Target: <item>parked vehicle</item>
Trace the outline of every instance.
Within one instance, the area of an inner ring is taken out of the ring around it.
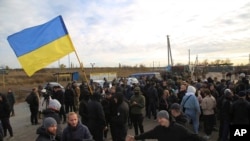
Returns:
[[[139,84],[139,82],[137,78],[133,77],[129,77],[125,79],[127,79],[127,85]]]
[[[64,93],[65,90],[64,85],[63,87],[60,83],[56,82],[46,82],[48,83],[44,84],[43,88],[45,88],[47,90],[53,90],[53,87],[56,86],[60,86]]]
[[[135,73],[130,75],[129,77],[134,77],[138,79],[140,79],[142,77],[149,77],[151,80],[152,77],[156,77],[158,80],[162,80],[161,74],[158,72],[146,72],[142,73]]]

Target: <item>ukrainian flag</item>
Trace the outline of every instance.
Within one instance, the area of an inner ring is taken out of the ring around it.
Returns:
[[[24,70],[27,74],[29,76],[33,75],[35,72],[47,66],[51,63],[57,60],[74,51],[75,51],[71,40],[65,25],[63,21],[62,16],[58,16],[50,21],[41,25],[40,25],[25,29],[19,32],[12,35],[8,36],[7,40],[14,51],[18,59]]]

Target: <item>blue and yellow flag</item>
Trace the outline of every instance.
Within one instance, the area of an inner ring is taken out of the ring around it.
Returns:
[[[14,51],[18,59],[24,70],[27,74],[29,76],[33,75],[35,72],[47,66],[51,63],[57,60],[74,51],[75,51],[71,40],[65,25],[63,21],[62,16],[58,16],[50,21],[41,25],[36,26],[25,29],[12,35],[8,36],[7,40]]]

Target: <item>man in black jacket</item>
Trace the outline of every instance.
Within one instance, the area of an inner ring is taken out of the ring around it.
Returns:
[[[51,117],[48,117],[44,119],[43,124],[42,126],[37,129],[37,134],[39,135],[36,140],[37,141],[60,141],[60,136],[57,136],[57,123],[55,119]]]
[[[231,110],[231,118],[232,118],[231,120],[232,124],[248,124],[249,126],[250,122],[250,103],[245,99],[246,95],[246,92],[245,91],[241,91],[238,93],[239,99],[234,102],[233,102]]]
[[[135,136],[128,135],[127,139],[125,140],[130,141],[137,140],[152,139],[156,139],[159,141],[167,141],[165,140],[174,141],[204,141],[204,139],[196,134],[195,134],[191,132],[186,128],[179,124],[174,122],[170,122],[168,112],[164,110],[162,110],[158,112],[157,117],[158,123],[161,124],[157,126],[151,130],[142,134]]]
[[[223,141],[228,141],[229,130],[230,120],[230,115],[232,102],[233,92],[229,89],[225,89],[224,91],[224,95],[222,96],[220,102],[221,100],[220,116],[220,121],[219,136],[219,140],[221,139]]]
[[[170,108],[171,115],[174,117],[175,122],[182,125],[186,127],[188,122],[188,117],[182,112],[180,104],[176,103],[173,103]]]
[[[125,141],[125,140],[127,133],[127,124],[129,112],[129,107],[127,103],[123,100],[124,97],[122,93],[117,92],[114,96],[114,103],[115,101],[114,107],[116,107],[117,108],[113,111],[112,116],[110,123],[111,132],[112,140],[115,141]]]
[[[87,104],[88,118],[87,125],[90,131],[93,136],[93,139],[97,141],[103,141],[103,131],[105,130],[106,126],[105,116],[104,113],[103,108],[100,102],[100,101],[101,96],[100,93],[94,92],[93,95],[90,96],[90,99]]]
[[[26,101],[29,105],[30,107],[31,117],[30,115],[31,124],[33,125],[37,125],[38,123],[38,112],[39,104],[38,89],[35,87],[34,87],[29,95],[27,96]]]

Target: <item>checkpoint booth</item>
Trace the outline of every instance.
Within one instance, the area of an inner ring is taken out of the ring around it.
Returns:
[[[52,75],[56,76],[57,82],[59,82],[59,80],[68,81],[72,81],[70,82],[74,81],[78,81],[79,79],[79,73],[77,72],[59,72],[61,73],[56,73]]]

